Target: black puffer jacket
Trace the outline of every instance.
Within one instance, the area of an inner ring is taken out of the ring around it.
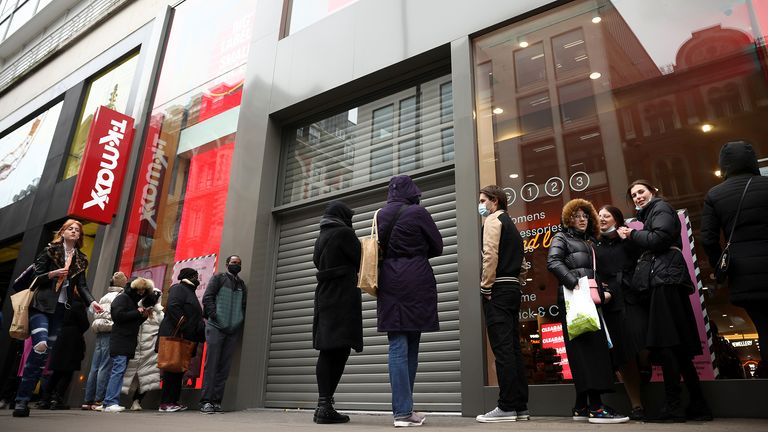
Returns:
[[[111,315],[113,322],[112,330],[110,338],[110,356],[125,356],[129,359],[133,359],[135,354],[139,329],[141,325],[147,318],[138,311],[138,303],[142,297],[137,295],[132,288],[128,288],[128,290],[118,295],[111,304]]]
[[[565,231],[559,232],[555,235],[550,246],[547,259],[547,269],[557,277],[561,285],[569,289],[573,289],[578,283],[578,279],[583,276],[594,278],[593,265],[593,250],[591,244],[594,240],[586,233],[580,232],[572,228],[566,228]]]
[[[632,295],[631,284],[639,252],[636,246],[631,241],[621,239],[615,231],[611,233],[601,235],[596,245],[595,250],[597,258],[597,279],[605,291],[611,292],[612,300],[604,306],[607,310],[621,310],[627,297]]]
[[[706,196],[703,209],[701,231],[702,242],[710,263],[714,267],[721,253],[720,231],[726,240],[733,226],[740,197],[749,178],[753,178],[744,199],[736,228],[734,232],[731,248],[731,260],[728,273],[731,303],[742,304],[747,302],[768,300],[768,230],[768,178],[760,175],[755,153],[751,145],[745,142],[731,142],[723,146],[720,155],[720,166],[726,180],[711,189]]]
[[[633,288],[639,290],[666,285],[680,285],[692,289],[692,283],[688,273],[688,269],[681,251],[682,244],[680,220],[674,209],[663,199],[655,197],[638,214],[638,220],[644,224],[643,230],[632,230],[629,239],[643,251],[635,271],[633,282]]]

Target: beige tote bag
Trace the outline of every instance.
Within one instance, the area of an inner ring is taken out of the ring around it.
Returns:
[[[377,296],[378,285],[379,245],[378,240],[377,217],[379,210],[374,213],[372,222],[370,235],[361,239],[361,259],[358,286],[360,289],[374,297]]]

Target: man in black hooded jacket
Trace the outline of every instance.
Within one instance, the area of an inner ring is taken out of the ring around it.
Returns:
[[[745,141],[733,141],[725,144],[720,151],[720,167],[725,180],[707,193],[704,204],[701,229],[702,242],[710,263],[714,269],[722,252],[720,236],[722,230],[726,241],[735,223],[731,245],[729,251],[731,256],[727,274],[729,282],[730,300],[733,304],[744,308],[752,320],[758,333],[762,363],[761,371],[766,369],[765,365],[768,358],[768,265],[768,182],[768,177],[761,176],[755,151],[752,145]],[[736,220],[737,209],[743,192],[750,178],[751,182],[744,196],[738,220]]]

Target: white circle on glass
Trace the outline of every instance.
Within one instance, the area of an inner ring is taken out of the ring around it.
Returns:
[[[552,177],[546,181],[544,189],[549,196],[554,197],[559,196],[562,192],[564,188],[564,182],[561,178],[557,177]]]
[[[539,193],[539,188],[537,184],[532,182],[530,182],[523,185],[521,191],[521,198],[526,202],[530,202],[534,200],[538,197]]]
[[[575,191],[582,191],[588,188],[590,182],[590,178],[588,174],[584,172],[580,171],[575,173],[570,177],[569,182],[571,188]]]
[[[507,196],[508,201],[508,205],[510,205],[514,203],[516,199],[516,194],[515,190],[509,187],[505,187],[507,188],[503,188]]]

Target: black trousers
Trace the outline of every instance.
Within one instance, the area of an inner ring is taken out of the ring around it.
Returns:
[[[52,373],[47,383],[46,390],[46,398],[50,398],[51,396],[59,398],[63,398],[72,380],[75,371],[69,370],[65,371],[61,370],[54,370]]]
[[[760,347],[761,360],[764,362],[768,362],[768,301],[757,301],[744,306],[744,308],[755,326],[758,336]]]
[[[495,284],[492,289],[491,299],[482,298],[488,338],[494,355],[499,388],[499,398],[497,406],[503,411],[520,411],[527,410],[528,392],[527,373],[520,345],[519,322],[519,314],[521,299],[521,291],[518,284]]]
[[[162,372],[163,386],[161,396],[161,404],[175,404],[179,402],[183,380],[184,372],[178,373],[164,371]]]
[[[329,399],[333,397],[344,370],[347,361],[350,354],[350,348],[343,348],[331,350],[321,350],[319,354],[316,366],[316,375],[319,397]]]
[[[682,388],[680,382],[680,377],[682,376],[689,393],[690,401],[691,405],[699,405],[705,403],[703,394],[697,371],[692,358],[681,350],[682,349],[670,348],[657,348],[653,349],[661,362],[665,391],[665,404],[668,409],[677,409],[680,405]]]

